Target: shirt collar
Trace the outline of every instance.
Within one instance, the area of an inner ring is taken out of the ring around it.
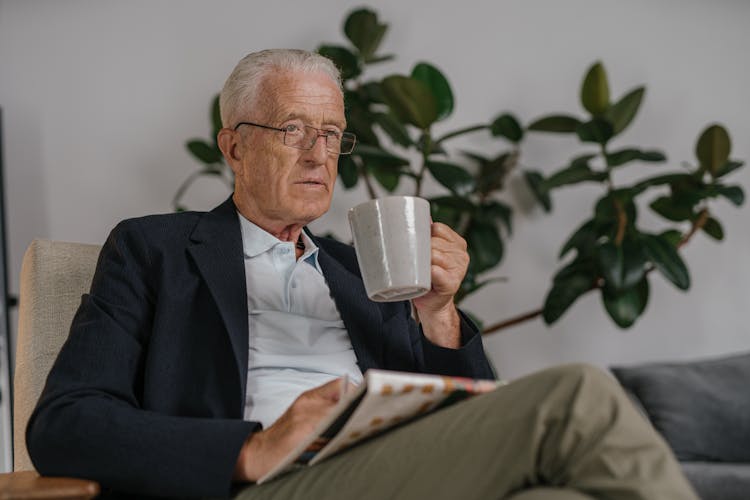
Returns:
[[[243,215],[237,212],[240,220],[243,245],[243,250],[245,257],[252,258],[262,254],[279,244],[288,243],[280,240],[244,217]],[[322,270],[318,262],[318,253],[319,249],[304,230],[301,233],[301,239],[305,247],[301,260],[308,262],[322,274]]]

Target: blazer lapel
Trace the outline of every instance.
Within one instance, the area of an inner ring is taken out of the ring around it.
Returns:
[[[381,311],[377,304],[369,300],[360,277],[347,269],[338,261],[325,251],[317,239],[310,235],[315,241],[319,249],[318,260],[329,287],[331,293],[350,337],[357,359],[360,370],[364,373],[369,368],[383,367],[383,355],[384,333],[382,329],[383,321]]]
[[[218,308],[229,335],[241,382],[243,403],[246,389],[248,358],[248,325],[247,296],[243,258],[243,250],[240,225],[234,203],[231,198],[203,216],[191,234],[192,243],[188,248]]]

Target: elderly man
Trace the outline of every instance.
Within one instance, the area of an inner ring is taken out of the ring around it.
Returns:
[[[447,226],[436,223],[432,226],[432,291],[414,302],[421,324],[415,324],[409,302],[378,304],[367,300],[353,250],[349,246],[312,235],[304,227],[329,210],[336,177],[338,155],[351,153],[356,138],[347,132],[339,73],[327,59],[304,51],[274,50],[251,54],[238,63],[221,93],[222,128],[217,141],[236,178],[234,196],[211,212],[153,216],[121,222],[112,232],[102,250],[90,293],[85,295],[27,430],[28,451],[42,474],[82,476],[98,480],[108,492],[169,496],[227,496],[234,486],[255,481],[305,438],[336,402],[344,374],[358,382],[368,367],[484,378],[493,376],[476,328],[452,304],[468,263],[465,242]],[[289,474],[267,484],[245,486],[239,495],[248,499],[337,498],[501,498],[521,492],[519,498],[639,498],[684,499],[695,498],[668,449],[608,377],[592,367],[576,366],[547,370],[402,427],[312,467]],[[520,492],[538,486],[555,488]]]

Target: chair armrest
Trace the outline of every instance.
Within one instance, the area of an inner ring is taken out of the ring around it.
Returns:
[[[100,489],[98,484],[94,481],[74,478],[54,477],[40,477],[36,471],[20,471],[0,474],[0,500],[22,500],[51,499],[84,500],[90,499],[99,494]]]

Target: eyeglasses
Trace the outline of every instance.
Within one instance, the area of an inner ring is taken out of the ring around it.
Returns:
[[[356,136],[352,133],[338,131],[326,129],[319,129],[314,127],[301,124],[289,124],[282,128],[275,127],[249,122],[240,122],[234,128],[235,132],[241,125],[247,125],[282,132],[284,132],[283,140],[283,144],[290,147],[303,150],[309,150],[313,148],[319,137],[325,137],[326,150],[331,153],[345,155],[352,153],[356,142]]]

